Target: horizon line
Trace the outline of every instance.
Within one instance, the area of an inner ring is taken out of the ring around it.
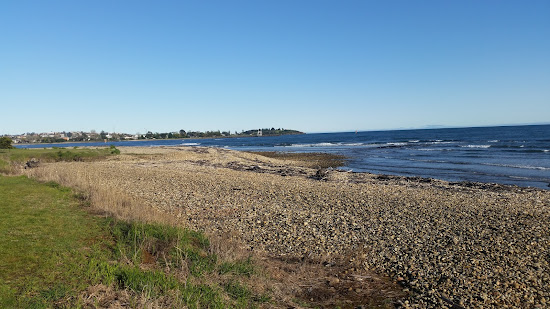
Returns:
[[[405,127],[382,129],[359,129],[355,130],[333,131],[303,131],[307,134],[339,133],[360,132],[373,132],[396,131],[423,130],[451,129],[477,128],[502,127],[527,126],[539,126],[550,125],[550,122],[542,122],[540,123],[530,123],[508,124],[486,125],[460,126],[433,125],[429,125],[418,127]]]
[[[501,124],[491,125],[455,126],[449,125],[426,125],[418,127],[404,127],[380,129],[350,129],[334,131],[313,131],[290,129],[284,129],[287,130],[293,130],[302,132],[306,134],[319,134],[338,133],[361,132],[373,132],[396,131],[421,130],[453,129],[470,128],[506,127],[521,126],[535,126],[550,125],[550,122],[538,122],[536,123]],[[80,130],[65,130],[61,131],[55,131],[33,132],[36,134],[44,133],[79,132],[91,132],[92,130],[88,131]],[[147,133],[140,133],[112,132],[100,130],[106,133],[127,134],[134,135],[138,134],[142,135]],[[29,131],[16,134],[0,134],[0,136],[14,136],[26,134],[27,133],[32,133]],[[158,131],[147,131],[154,133],[163,133],[178,132],[179,130],[162,132]],[[219,131],[217,130],[208,130],[206,131],[195,131],[198,132]],[[189,132],[196,132],[192,130],[185,130]],[[222,131],[225,132],[232,132],[230,131]],[[244,131],[250,131],[248,130],[241,130]],[[254,130],[256,129],[249,129]]]

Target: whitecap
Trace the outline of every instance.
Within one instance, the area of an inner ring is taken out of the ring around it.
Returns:
[[[285,145],[281,145],[281,147],[326,147],[345,146],[351,147],[364,146],[369,146],[362,143],[340,143],[320,142],[322,143],[304,144],[297,144]]]
[[[328,143],[317,143],[313,144],[294,144],[283,146],[281,147],[322,147],[335,146],[338,144]]]
[[[467,146],[462,146],[460,147],[467,148],[480,148],[484,149],[489,148],[492,146],[490,145],[465,145]]]
[[[529,180],[531,178],[526,177],[516,176],[508,176],[513,179]]]
[[[311,144],[310,143],[309,147],[324,147],[337,146],[340,144],[338,143],[322,142],[321,143]]]
[[[521,169],[540,170],[550,170],[550,167],[533,166],[527,165],[522,165],[506,164],[502,164],[484,163],[486,164],[481,164],[483,165],[501,167],[516,168]]]

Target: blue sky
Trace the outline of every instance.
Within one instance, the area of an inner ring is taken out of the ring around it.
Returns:
[[[313,132],[418,128],[434,125],[453,126],[485,126],[505,124],[550,123],[550,1],[325,1],[321,0],[265,1],[36,1],[16,0],[0,2],[0,134],[72,130],[100,130],[132,133],[149,131],[202,130],[226,130],[237,131],[262,127],[281,127]]]

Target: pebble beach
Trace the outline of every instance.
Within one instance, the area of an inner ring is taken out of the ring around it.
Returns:
[[[84,178],[92,185],[130,196],[145,207],[171,215],[183,225],[210,233],[237,235],[250,251],[260,251],[274,256],[331,261],[344,259],[367,270],[389,276],[408,295],[397,303],[398,308],[550,308],[550,190],[477,183],[452,183],[440,180],[368,174],[316,168],[314,163],[268,158],[261,155],[217,148],[197,147],[121,147],[122,155],[104,161],[90,162],[64,162],[45,164],[28,172]]]

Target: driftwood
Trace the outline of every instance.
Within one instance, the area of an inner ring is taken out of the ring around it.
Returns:
[[[325,180],[326,182],[330,170],[325,168],[320,168],[316,171],[315,175],[311,176],[312,179],[321,180]]]

